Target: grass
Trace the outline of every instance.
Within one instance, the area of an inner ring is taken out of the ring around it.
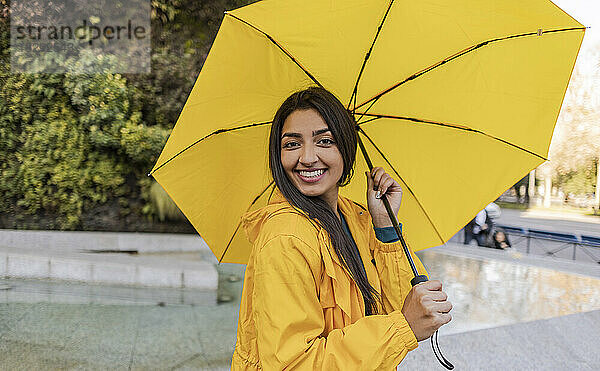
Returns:
[[[504,209],[515,209],[524,211],[529,209],[528,208],[527,204],[523,204],[515,203],[500,201],[495,201],[495,203],[499,206]]]

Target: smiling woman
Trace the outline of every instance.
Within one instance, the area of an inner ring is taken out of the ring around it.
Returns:
[[[439,281],[424,282],[411,289],[410,281],[413,276],[394,229],[389,222],[380,195],[385,194],[396,215],[401,205],[402,191],[401,186],[380,167],[366,174],[368,209],[338,194],[339,188],[349,183],[353,175],[358,141],[354,119],[335,96],[323,88],[313,87],[293,94],[285,100],[275,115],[271,128],[269,148],[269,165],[276,187],[268,206],[245,214],[242,223],[253,247],[245,273],[238,326],[237,341],[232,361],[232,370],[277,370],[290,368],[303,370],[394,369],[409,351],[417,347],[417,342],[427,338],[438,328],[449,321],[451,307]],[[420,274],[427,274],[418,257],[411,253]]]
[[[270,135],[269,164],[276,185],[286,199],[294,206],[302,210],[313,220],[322,225],[328,233],[335,251],[355,279],[364,299],[368,314],[376,313],[376,302],[377,293],[369,283],[357,250],[346,248],[353,245],[352,237],[346,233],[341,222],[342,218],[337,206],[339,187],[348,184],[352,179],[357,148],[357,133],[354,120],[341,103],[333,94],[322,88],[313,87],[296,93],[287,98],[275,114]],[[318,171],[324,172],[319,176]],[[401,189],[397,183],[396,188]],[[401,190],[398,205],[401,198]]]

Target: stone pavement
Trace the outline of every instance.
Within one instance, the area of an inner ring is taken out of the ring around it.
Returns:
[[[440,335],[438,339],[440,347],[444,355],[455,367],[456,371],[469,370],[536,370],[595,371],[599,369],[600,361],[600,352],[598,352],[598,342],[600,331],[600,310],[580,313],[547,319],[445,336]],[[419,342],[418,348],[409,353],[397,370],[426,370],[438,371],[445,370],[437,361],[432,351],[430,340]]]
[[[229,295],[234,300],[217,304],[199,301],[193,304],[148,288],[131,288],[130,299],[125,294],[112,297],[109,290],[84,292],[61,286],[50,288],[36,286],[36,281],[0,280],[1,284],[12,288],[0,291],[0,370],[53,369],[188,369],[223,370],[228,368],[235,341],[241,282],[234,279],[243,275],[244,266],[229,264],[217,265],[220,296]],[[558,270],[551,266],[554,262],[527,261],[494,251],[449,244],[450,245],[418,252],[433,279],[440,279],[454,306],[452,322],[441,329],[439,341],[444,354],[461,370],[519,370],[550,369],[589,370],[598,364],[597,340],[600,304],[600,280],[596,274],[588,275],[574,267]],[[425,341],[405,359],[400,369],[441,370],[430,348],[429,341]]]
[[[227,370],[234,343],[239,301],[218,305],[212,300],[181,304],[178,295],[166,295],[162,289],[130,288],[129,296],[108,291],[83,293],[57,282],[48,290],[45,283],[37,281],[9,280],[0,280],[0,284],[13,288],[9,290],[0,290],[0,370],[65,369],[110,370],[152,370],[175,369]],[[219,265],[220,277],[219,288],[221,292],[236,297],[240,296],[241,280],[234,281],[229,278],[243,274],[243,265]],[[76,297],[68,297],[67,293],[73,293]],[[9,295],[8,291],[18,291]]]
[[[180,306],[174,305],[162,306],[139,306],[91,305],[44,303],[35,305],[29,304],[0,304],[0,370],[64,369],[122,370],[129,369],[173,369],[182,368],[209,369],[226,366],[225,360],[230,357],[232,345],[231,330],[235,322],[233,313],[224,318],[222,310],[212,307]],[[226,337],[227,342],[221,342]]]

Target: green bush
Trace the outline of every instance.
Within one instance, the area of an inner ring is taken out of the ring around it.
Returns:
[[[86,214],[91,220],[109,208],[119,208],[118,216],[133,214],[149,220],[181,220],[183,216],[159,185],[146,175],[156,161],[189,94],[215,35],[225,9],[231,9],[251,2],[246,0],[213,0],[209,1],[175,0],[152,0],[152,72],[148,74],[118,74],[108,73],[120,62],[114,58],[82,51],[77,60],[47,53],[36,59],[13,53],[13,57],[26,60],[31,68],[40,68],[65,63],[68,74],[37,74],[10,73],[8,1],[0,0],[0,125],[0,217],[10,215],[23,219],[43,216],[51,221],[50,228],[79,229]],[[35,223],[17,223],[17,227],[35,227]],[[101,73],[87,73],[93,64],[95,72],[100,68]]]
[[[33,215],[42,212],[56,215],[56,227],[66,229],[77,228],[83,210],[125,195],[134,198],[140,198],[139,191],[127,185],[127,177],[132,176],[143,177],[153,164],[166,140],[169,130],[158,127],[150,127],[141,123],[141,106],[132,101],[136,89],[128,84],[126,79],[117,74],[71,74],[57,75],[35,74],[3,75],[5,84],[0,95],[0,139],[3,149],[0,153],[2,177],[0,184],[3,195],[3,204],[16,201],[16,206],[25,213]]]
[[[580,195],[592,195],[595,191],[596,179],[597,163],[596,161],[591,161],[587,164],[579,168],[578,170],[569,172],[564,174],[560,174],[555,181],[566,194]]]

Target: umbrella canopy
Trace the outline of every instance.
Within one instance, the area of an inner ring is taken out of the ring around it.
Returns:
[[[151,174],[163,187],[222,262],[246,263],[251,247],[239,225],[243,213],[266,205],[274,187],[268,168],[268,134],[275,111],[289,94],[316,84],[333,92],[353,112],[360,126],[359,133],[375,165],[381,166],[398,180],[405,191],[399,215],[407,241],[415,251],[445,243],[482,208],[546,159],[553,130],[586,28],[548,0],[430,1],[334,0],[265,0],[226,13],[212,48],[174,128]],[[365,202],[366,182],[360,175],[340,192],[359,202]],[[357,175],[367,170],[363,158],[357,155]]]

